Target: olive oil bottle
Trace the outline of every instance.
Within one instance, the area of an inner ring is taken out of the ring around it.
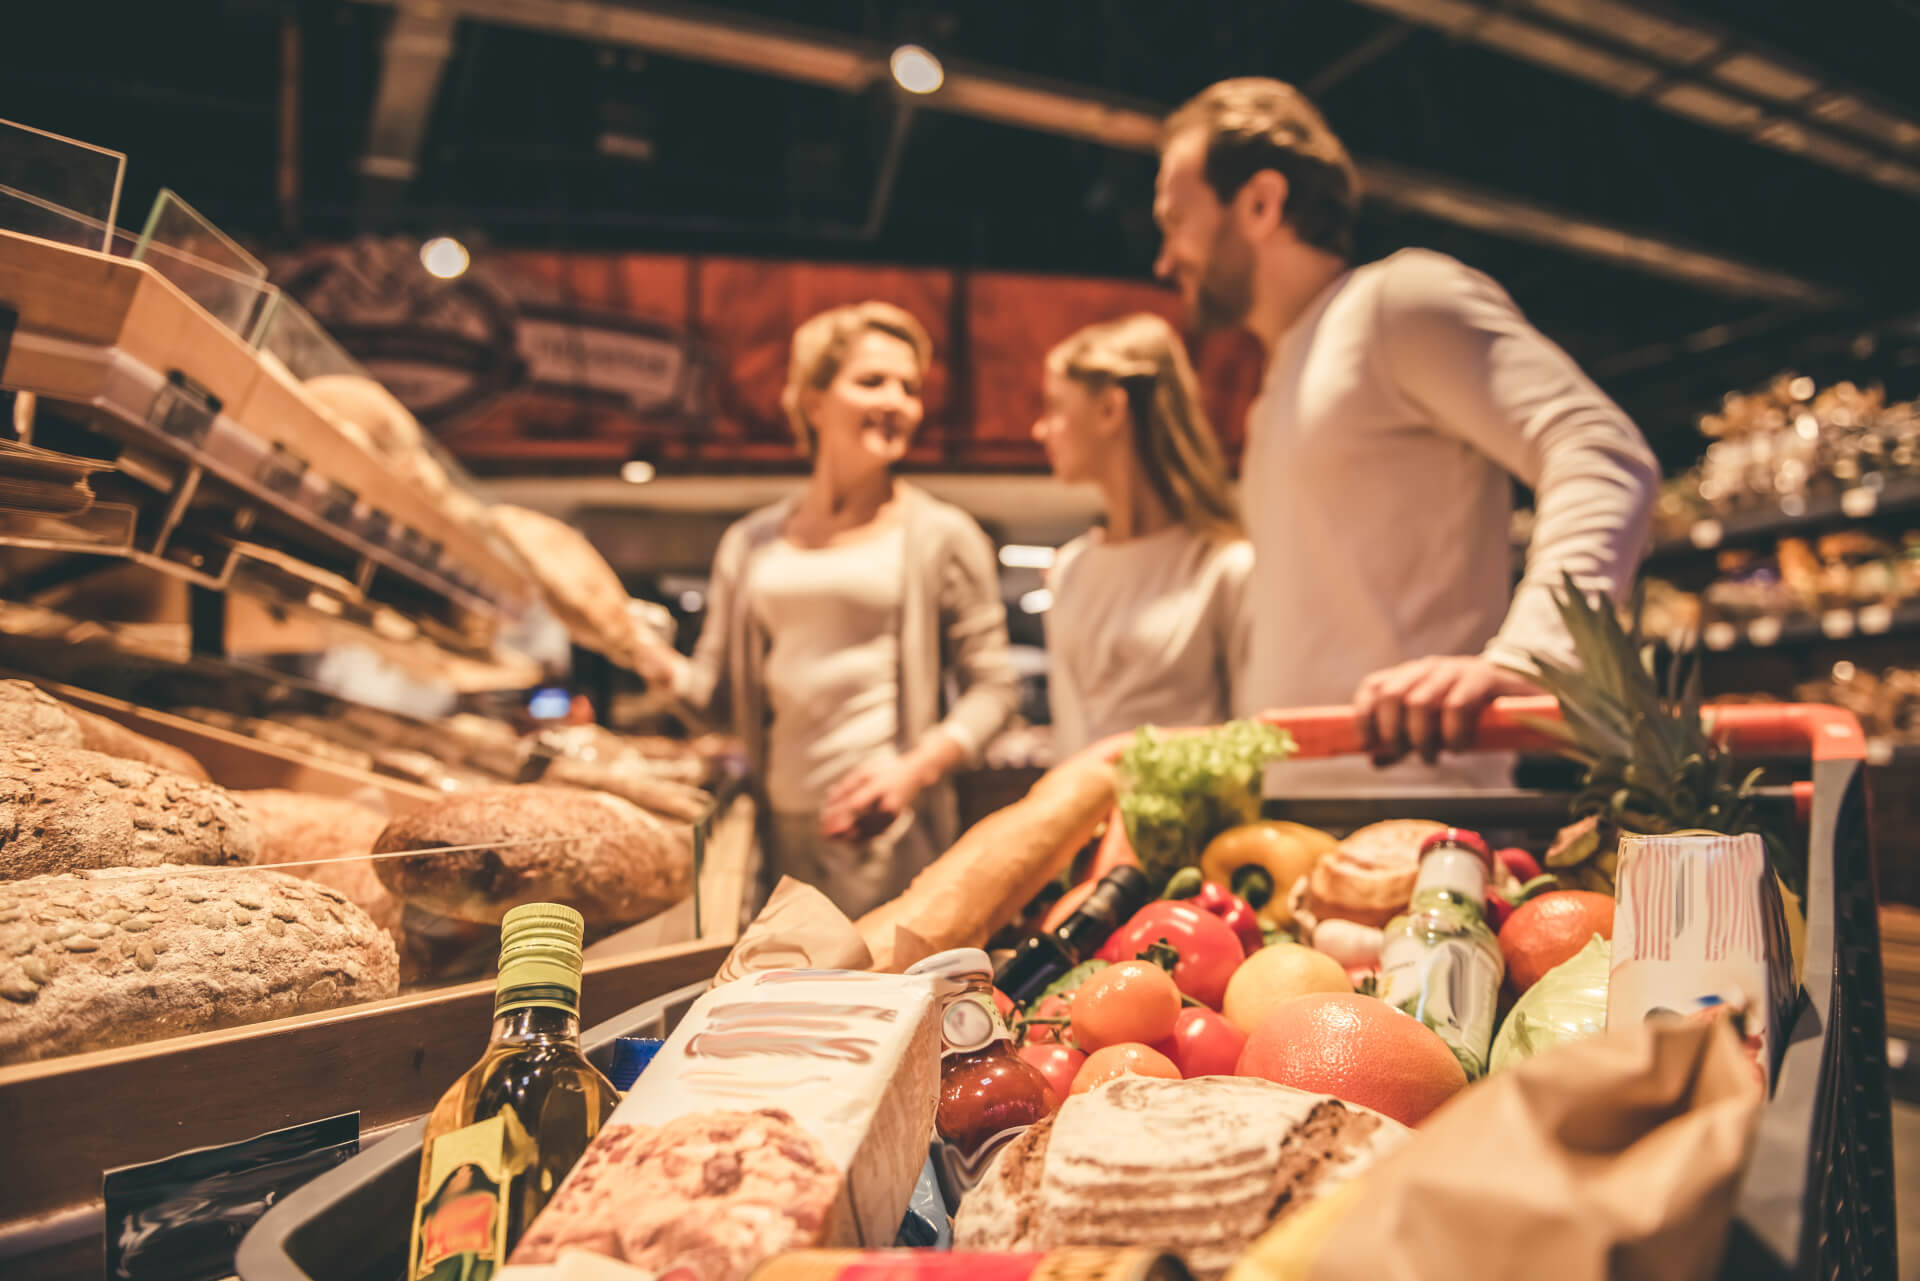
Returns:
[[[619,1097],[613,1085],[583,1056],[578,1042],[583,920],[573,909],[557,904],[528,904],[510,910],[503,921],[493,1029],[485,1054],[440,1100],[427,1120],[407,1270],[408,1281],[484,1281],[494,1275],[614,1109]]]

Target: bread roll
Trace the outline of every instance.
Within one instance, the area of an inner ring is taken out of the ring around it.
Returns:
[[[146,737],[107,718],[56,699],[30,682],[19,680],[0,680],[0,744],[26,742],[49,746],[84,749],[140,762],[203,782],[209,781],[205,769],[187,751]]]
[[[1382,928],[1409,903],[1418,873],[1420,845],[1430,836],[1445,829],[1445,825],[1434,821],[1407,819],[1375,823],[1355,831],[1318,862],[1308,876],[1301,915],[1306,929],[1321,920],[1342,919]]]
[[[258,861],[262,864],[296,864],[284,869],[288,873],[338,890],[399,942],[403,906],[382,883],[369,856],[387,821],[381,813],[349,800],[276,789],[237,791],[234,795],[252,819],[259,837]]]
[[[81,749],[19,744],[0,747],[0,881],[94,868],[170,864],[251,864],[258,858],[258,841],[250,820],[230,794],[223,789],[147,765]]]
[[[267,870],[164,867],[71,873],[0,884],[0,1064],[23,1062],[318,1011],[396,994],[397,962],[393,941],[335,890]]]
[[[634,924],[685,898],[692,888],[691,828],[666,822],[621,798],[597,792],[532,785],[478,789],[431,803],[390,823],[375,842],[375,854],[457,847],[454,852],[375,860],[381,881],[400,899],[439,916],[496,925],[509,908],[524,902],[553,901],[575,907],[591,926]]]
[[[1129,1075],[1085,1094],[1069,1097],[1060,1110],[1013,1139],[962,1203],[954,1224],[954,1248],[963,1251],[1042,1251],[1075,1246],[1154,1246],[1180,1254],[1198,1281],[1218,1277],[1269,1225],[1358,1174],[1412,1133],[1394,1120],[1339,1100],[1252,1078],[1206,1077],[1182,1081]]]

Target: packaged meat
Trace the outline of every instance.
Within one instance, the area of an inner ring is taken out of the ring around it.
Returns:
[[[569,1254],[597,1256],[578,1265],[592,1276],[650,1278],[684,1269],[694,1281],[742,1281],[758,1263],[785,1250],[819,1247],[883,1247],[891,1244],[926,1156],[940,1080],[942,1001],[931,978],[843,971],[784,970],[756,973],[715,988],[696,1003],[527,1234],[502,1274],[504,1281],[553,1281],[572,1274]]]

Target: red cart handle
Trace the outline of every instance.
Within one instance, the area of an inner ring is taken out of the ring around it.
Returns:
[[[1702,709],[1710,730],[1738,754],[1807,752],[1813,760],[1863,760],[1866,740],[1855,716],[1841,708],[1818,704],[1732,704]],[[1350,706],[1267,711],[1259,716],[1260,721],[1288,731],[1296,742],[1295,760],[1361,754],[1365,749],[1360,727]],[[1559,744],[1531,724],[1537,720],[1559,720],[1557,700],[1546,696],[1503,698],[1495,701],[1482,716],[1475,742],[1477,751],[1553,751]]]

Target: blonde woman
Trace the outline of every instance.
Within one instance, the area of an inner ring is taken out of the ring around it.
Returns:
[[[692,704],[730,717],[743,739],[767,821],[764,833],[768,870],[814,884],[856,916],[894,896],[956,836],[957,810],[950,775],[973,760],[1012,716],[1017,696],[993,547],[972,518],[893,475],[924,415],[920,386],[932,352],[924,327],[898,306],[868,301],[819,314],[796,330],[782,404],[813,471],[800,493],[741,519],[724,534],[716,553],[703,629],[691,660],[657,649],[642,659],[649,679],[669,683]]]
[[[1045,411],[1034,428],[1058,480],[1098,486],[1105,500],[1105,524],[1061,548],[1048,577],[1053,599],[1046,621],[1049,696],[1057,751],[1064,754],[1099,738],[1145,724],[1213,724],[1246,711],[1235,697],[1247,657],[1251,618],[1247,595],[1254,556],[1241,528],[1221,451],[1207,419],[1183,343],[1170,325],[1156,315],[1140,314],[1083,329],[1051,351],[1045,363]]]

